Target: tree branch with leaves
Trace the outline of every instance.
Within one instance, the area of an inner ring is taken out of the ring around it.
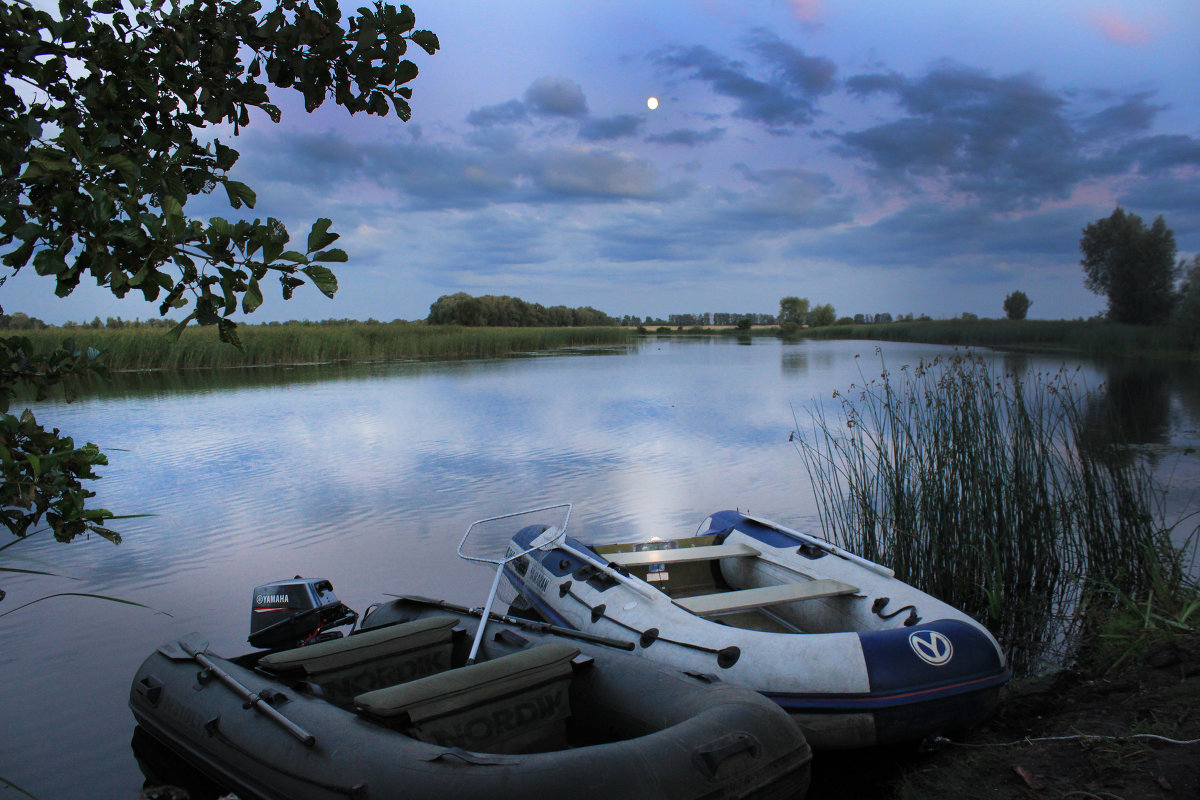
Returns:
[[[233,210],[256,207],[255,191],[229,176],[240,154],[225,142],[199,138],[205,127],[231,125],[234,137],[251,122],[252,108],[278,124],[281,110],[270,102],[268,87],[299,92],[309,113],[331,100],[351,114],[410,117],[411,82],[419,70],[406,56],[412,44],[431,56],[441,47],[434,33],[416,28],[413,10],[376,2],[344,20],[336,0],[283,0],[267,8],[254,0],[180,3],[161,0],[60,0],[57,16],[21,0],[0,4],[0,259],[11,275],[28,268],[54,281],[57,296],[67,297],[87,275],[120,298],[136,290],[162,314],[188,310],[175,335],[190,323],[217,326],[220,339],[240,347],[234,314],[254,312],[263,302],[264,280],[277,279],[285,301],[305,282],[332,298],[338,282],[328,265],[348,260],[328,219],[316,220],[301,247],[289,247],[290,236],[280,220],[192,219],[184,212],[189,199],[223,189]],[[0,462],[5,487],[0,497],[0,522],[20,537],[44,519],[61,540],[88,529],[106,536],[107,510],[87,511],[81,481],[96,478],[90,468],[107,462],[94,444],[76,448],[71,438],[37,425],[31,414],[9,415],[8,406],[17,383],[29,383],[38,394],[98,365],[93,353],[79,353],[68,342],[54,354],[35,355],[26,340],[12,338],[0,341]]]

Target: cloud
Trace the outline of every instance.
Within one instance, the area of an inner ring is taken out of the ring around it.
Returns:
[[[744,164],[735,164],[734,168],[752,185],[750,190],[742,194],[731,213],[753,223],[756,227],[789,230],[824,228],[848,222],[852,219],[853,202],[839,193],[837,185],[829,175],[809,170],[794,168],[777,168],[762,170],[754,170]]]
[[[548,117],[584,118],[588,116],[587,101],[582,89],[578,84],[563,78],[543,77],[534,81],[527,89],[523,100],[511,99],[505,102],[474,109],[467,114],[466,121],[474,127],[482,129],[531,121],[531,114]]]
[[[636,135],[643,123],[643,119],[633,115],[619,115],[613,117],[589,120],[582,125],[579,132],[580,138],[589,141],[601,141],[618,139]]]
[[[705,131],[685,129],[677,129],[666,133],[649,135],[645,137],[646,142],[671,145],[681,145],[691,147],[696,147],[717,142],[725,136],[725,128],[712,127]]]
[[[1092,10],[1087,17],[1087,22],[1107,39],[1112,42],[1122,44],[1143,45],[1149,43],[1154,37],[1151,29],[1147,26],[1124,17],[1112,8]]]
[[[876,176],[901,185],[915,186],[915,180],[926,178],[945,180],[950,190],[971,195],[997,208],[1025,208],[1050,199],[1065,199],[1077,183],[1090,175],[1084,152],[1084,138],[1067,117],[1065,97],[1043,86],[1039,79],[1028,75],[994,76],[984,71],[945,62],[918,78],[907,78],[894,73],[854,76],[845,83],[852,94],[865,98],[875,94],[893,95],[906,116],[867,129],[842,133],[840,152],[872,163]]]
[[[750,42],[751,49],[774,67],[778,80],[798,91],[805,97],[813,98],[830,92],[835,86],[836,65],[829,58],[808,56],[801,50],[786,42],[770,31],[759,29],[752,36]]]
[[[1155,117],[1169,106],[1150,103],[1153,93],[1144,91],[1127,96],[1119,102],[1089,116],[1082,122],[1082,129],[1093,138],[1104,138],[1143,132],[1151,129]]]
[[[529,118],[525,104],[518,100],[512,99],[507,102],[483,107],[469,112],[466,119],[469,124],[478,127],[486,127],[523,122],[527,122]]]
[[[777,69],[768,81],[753,76],[745,63],[728,59],[705,46],[671,47],[658,54],[655,60],[660,65],[689,76],[706,84],[716,94],[733,99],[737,104],[733,116],[760,123],[776,130],[811,124],[816,113],[814,105],[803,85],[805,80],[818,81],[816,77],[805,78],[807,66],[792,64],[790,69],[780,63],[783,54],[776,52],[766,53]],[[766,50],[772,51],[771,44],[765,43]]]
[[[819,22],[823,15],[822,0],[788,0],[788,4],[794,18],[803,23],[811,24]]]
[[[525,103],[533,112],[548,116],[557,116],[577,118],[586,116],[588,112],[587,102],[581,87],[572,81],[563,78],[543,77],[533,82],[527,90],[525,96]]]
[[[1074,208],[1047,210],[1035,215],[998,215],[976,206],[951,206],[923,200],[869,224],[853,225],[795,245],[795,254],[809,257],[834,259],[853,266],[925,270],[944,269],[956,276],[955,281],[966,284],[987,283],[1007,276],[1012,264],[1073,269],[1078,260],[1077,245],[1082,227],[1089,220],[1089,210]]]
[[[664,192],[658,171],[650,161],[629,154],[602,148],[584,147],[558,149],[546,151],[531,158],[528,165],[528,173],[538,187],[548,196],[560,198],[589,198],[594,200],[643,199],[662,197]]]

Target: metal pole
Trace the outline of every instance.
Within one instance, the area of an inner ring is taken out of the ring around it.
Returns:
[[[314,735],[310,733],[283,715],[265,701],[260,696],[238,681],[218,666],[201,651],[186,641],[180,639],[179,644],[191,657],[217,677],[221,682],[237,694],[254,708],[280,726],[307,747],[313,746],[316,740]]]
[[[491,608],[495,598],[504,568],[503,561],[498,567],[482,614],[467,662],[467,666],[475,663],[477,654],[491,613]]]

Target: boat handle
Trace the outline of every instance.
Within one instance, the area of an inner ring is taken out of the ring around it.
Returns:
[[[724,762],[747,751],[752,759],[758,759],[760,752],[760,745],[757,739],[745,732],[733,732],[694,749],[692,760],[697,769],[710,779],[714,779]]]
[[[157,707],[164,689],[162,681],[152,674],[148,674],[136,682],[135,687],[137,692],[143,696],[152,707]]]

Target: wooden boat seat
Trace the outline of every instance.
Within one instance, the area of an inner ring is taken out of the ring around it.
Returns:
[[[807,581],[674,599],[674,603],[699,616],[708,616],[789,602],[826,597],[859,594],[859,587],[830,579],[820,579]]]
[[[569,691],[573,660],[581,653],[577,648],[563,644],[546,644],[414,681],[365,693],[355,698],[357,710],[419,740],[446,747],[459,747],[477,752],[518,753],[565,747],[565,720],[570,716]]]
[[[755,557],[761,553],[754,548],[738,542],[728,544],[626,552],[615,552],[601,555],[611,563],[625,567],[633,567],[664,564],[673,564],[736,557]]]
[[[454,632],[459,623],[457,618],[446,615],[430,617],[358,632],[349,636],[269,654],[259,660],[259,666],[279,675],[297,674],[321,689],[321,697],[337,705],[349,706],[357,694],[426,676],[450,669]]]

